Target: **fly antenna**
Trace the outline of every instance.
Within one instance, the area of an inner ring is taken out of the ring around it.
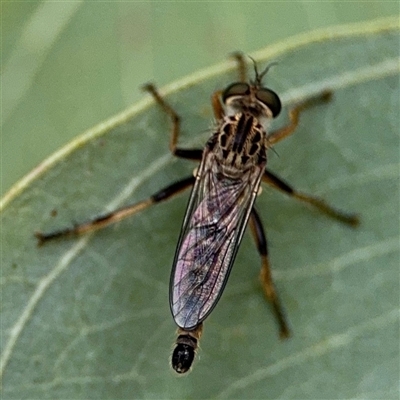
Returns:
[[[249,57],[253,63],[255,75],[255,82],[254,82],[257,86],[261,86],[262,80],[263,78],[267,73],[271,67],[276,65],[279,63],[276,61],[272,61],[274,62],[269,63],[261,73],[259,73],[256,61],[250,55]]]

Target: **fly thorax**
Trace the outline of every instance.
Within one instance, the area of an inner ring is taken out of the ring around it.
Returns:
[[[233,178],[240,175],[246,170],[264,162],[266,157],[265,142],[266,133],[263,127],[258,120],[253,115],[246,113],[239,113],[233,116],[227,116],[223,119],[219,128],[214,137],[214,146],[213,150],[217,161],[221,167],[224,175]]]

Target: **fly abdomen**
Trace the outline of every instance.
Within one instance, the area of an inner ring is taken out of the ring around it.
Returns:
[[[175,347],[172,354],[171,361],[172,368],[178,373],[181,374],[185,373],[189,371],[194,360],[198,346],[198,342],[201,336],[203,327],[201,323],[192,330],[185,330],[179,327],[177,333],[178,335]]]

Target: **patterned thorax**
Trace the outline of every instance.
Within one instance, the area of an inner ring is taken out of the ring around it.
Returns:
[[[227,177],[234,179],[240,177],[244,171],[266,162],[266,134],[264,129],[258,120],[250,113],[239,113],[229,116],[225,116],[221,121],[221,123],[216,132],[211,139],[209,143],[210,149],[215,155],[216,161],[222,168],[222,173]]]

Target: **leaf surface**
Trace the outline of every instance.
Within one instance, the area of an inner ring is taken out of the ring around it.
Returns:
[[[281,95],[287,109],[298,101],[329,87],[334,90],[334,101],[303,114],[298,132],[269,153],[269,167],[298,189],[321,196],[340,209],[359,212],[363,222],[357,230],[349,229],[267,188],[256,203],[265,224],[275,280],[293,331],[292,339],[280,343],[274,321],[257,280],[260,261],[249,234],[245,236],[224,295],[205,324],[205,332],[193,372],[185,379],[176,379],[168,364],[175,329],[168,305],[169,273],[188,195],[187,193],[92,235],[50,243],[38,249],[32,234],[38,230],[48,231],[96,216],[107,210],[145,198],[168,183],[191,174],[195,164],[175,159],[168,153],[169,121],[149,98],[84,134],[43,164],[5,196],[2,207],[1,354],[2,389],[4,398],[108,398],[386,398],[397,398],[399,370],[399,296],[399,134],[399,32],[396,23],[347,27],[293,38],[254,54],[261,65],[274,59],[280,62],[267,75],[265,84]],[[181,146],[204,145],[212,118],[209,94],[235,80],[234,63],[227,62],[169,86],[162,92],[183,118]],[[288,121],[284,111],[274,128]]]

